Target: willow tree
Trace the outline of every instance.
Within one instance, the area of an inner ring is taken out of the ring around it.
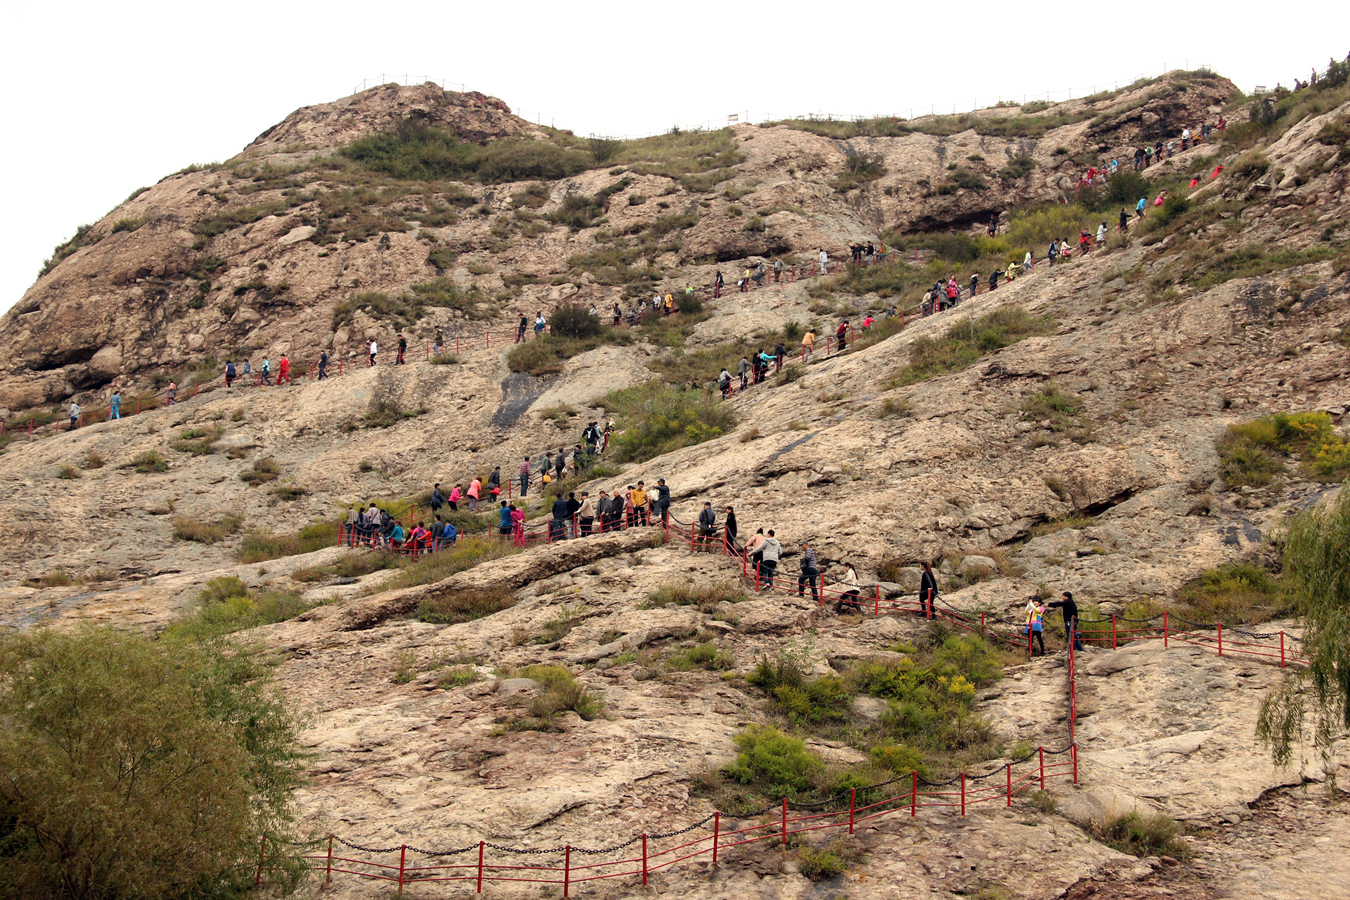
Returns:
[[[1317,506],[1300,513],[1290,524],[1282,560],[1286,578],[1305,625],[1301,648],[1308,661],[1308,668],[1292,672],[1282,686],[1264,699],[1257,723],[1257,737],[1270,748],[1276,764],[1288,765],[1295,746],[1301,744],[1310,719],[1314,746],[1326,760],[1335,740],[1350,724],[1350,489],[1342,489],[1335,504]]]

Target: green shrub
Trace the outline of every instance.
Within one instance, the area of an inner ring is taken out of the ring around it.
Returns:
[[[337,523],[317,521],[303,527],[297,532],[286,534],[278,534],[265,530],[251,531],[243,537],[237,557],[240,563],[254,563],[289,556],[312,552],[316,550],[335,545],[337,541]]]
[[[313,603],[302,601],[297,593],[290,591],[251,591],[238,577],[226,576],[210,580],[195,599],[193,610],[172,623],[164,632],[167,639],[187,638],[202,641],[263,625],[289,620],[313,607]]]
[[[553,334],[566,338],[581,339],[597,336],[602,333],[602,326],[597,316],[589,311],[586,307],[578,304],[568,304],[560,307],[553,312],[549,322],[550,329]]]
[[[498,731],[560,731],[554,720],[558,714],[570,710],[587,722],[603,715],[603,700],[587,689],[564,667],[553,665],[532,665],[512,671],[508,675],[512,678],[528,678],[540,683],[543,689],[530,702],[525,716],[504,721]]]
[[[684,649],[672,654],[665,662],[666,668],[671,671],[689,671],[696,668],[707,670],[726,670],[734,668],[735,662],[733,655],[717,649],[718,648],[711,642]]]
[[[164,457],[157,451],[142,451],[134,457],[129,465],[138,473],[145,474],[153,472],[163,472],[168,470],[168,464]]]
[[[1162,814],[1141,815],[1137,810],[1125,814],[1109,815],[1093,822],[1089,830],[1101,841],[1122,852],[1138,857],[1161,856],[1165,855],[1185,857],[1189,854],[1189,847],[1180,837],[1182,829],[1176,821]]]
[[[237,532],[243,521],[242,517],[230,515],[223,518],[214,524],[187,517],[178,517],[174,519],[174,537],[179,540],[190,541],[206,544],[214,544]]]
[[[1330,416],[1324,412],[1280,413],[1228,427],[1215,445],[1220,458],[1220,474],[1229,488],[1266,485],[1286,471],[1285,458],[1292,454],[1300,454],[1302,471],[1309,477],[1329,483],[1341,481],[1350,473],[1350,447],[1333,426]]]
[[[802,740],[784,734],[770,726],[751,725],[733,739],[739,751],[736,759],[722,770],[724,774],[740,784],[754,786],[764,797],[794,799],[810,791],[815,779],[825,769],[822,761],[808,750]]]
[[[59,467],[57,478],[67,480],[76,479],[81,477],[80,471],[73,465],[66,463],[62,463]]]
[[[650,594],[640,607],[646,609],[659,608],[671,603],[678,606],[695,605],[701,612],[710,613],[722,602],[739,603],[749,599],[745,591],[733,582],[711,582],[699,583],[687,580],[665,583]]]
[[[306,758],[298,740],[300,722],[288,708],[267,666],[256,653],[225,647],[173,644],[110,628],[67,630],[34,629],[0,636],[0,771],[11,774],[0,797],[0,821],[5,822],[0,880],[5,895],[43,900],[74,897],[115,897],[132,900],[168,897],[241,897],[252,888],[264,841],[263,874],[283,894],[295,889],[304,867],[290,841],[298,838],[292,793],[301,783]]]
[[[643,461],[683,447],[697,444],[730,432],[736,427],[736,416],[733,407],[705,392],[676,389],[653,381],[645,385],[611,392],[597,403],[614,416],[621,430],[611,441],[617,461]]]
[[[466,590],[450,591],[421,600],[415,616],[422,621],[434,624],[453,624],[475,620],[511,607],[516,603],[515,597],[503,587],[490,590]]]
[[[938,375],[961,370],[975,363],[985,355],[1016,343],[1028,337],[1049,333],[1054,323],[1053,316],[1033,317],[1020,307],[1012,306],[995,310],[976,319],[973,324],[966,322],[954,323],[943,337],[933,338],[925,336],[917,338],[910,347],[910,363],[898,373],[891,386],[901,386],[916,383]]]
[[[1249,563],[1232,563],[1202,572],[1200,576],[1185,583],[1177,592],[1176,599],[1185,608],[1177,612],[1186,618],[1206,622],[1221,621],[1252,624],[1268,621],[1295,612],[1296,605],[1281,583],[1265,570]]]
[[[589,154],[565,148],[547,140],[504,139],[481,145],[461,140],[453,133],[407,118],[392,132],[363,137],[341,149],[341,154],[370,170],[409,180],[451,180],[473,178],[485,182],[516,181],[528,179],[553,180],[578,174],[592,164]]]
[[[270,456],[254,462],[251,468],[240,473],[238,478],[251,486],[256,486],[274,480],[280,476],[280,467]]]

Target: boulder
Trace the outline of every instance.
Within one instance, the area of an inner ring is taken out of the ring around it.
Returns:
[[[91,374],[110,378],[120,373],[123,360],[120,348],[112,345],[101,347],[87,363],[87,368]]]

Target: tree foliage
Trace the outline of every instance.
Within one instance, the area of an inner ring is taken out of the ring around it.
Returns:
[[[1312,718],[1314,745],[1325,757],[1338,734],[1350,724],[1350,504],[1350,491],[1343,488],[1334,505],[1313,507],[1299,514],[1290,524],[1283,557],[1284,570],[1305,627],[1301,648],[1309,661],[1308,669],[1291,673],[1283,685],[1264,700],[1257,722],[1257,736],[1270,748],[1276,764],[1288,765],[1295,746],[1303,741],[1305,721]]]
[[[270,681],[266,665],[258,655],[241,649],[156,641],[102,627],[66,633],[43,630],[0,637],[0,857],[0,895],[33,898],[201,898],[241,896],[251,884],[264,837],[272,851],[267,863],[273,881],[297,878],[297,863],[281,853],[281,840],[292,837],[292,792],[299,780],[303,758],[297,742],[298,723]]]

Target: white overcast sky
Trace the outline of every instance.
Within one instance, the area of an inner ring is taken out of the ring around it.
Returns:
[[[642,135],[671,126],[724,125],[730,112],[754,120],[805,113],[909,115],[912,109],[966,110],[1005,98],[1068,98],[1172,68],[1207,65],[1248,91],[1258,84],[1288,83],[1350,50],[1350,3],[1312,0],[1292,19],[1265,5],[1174,0],[1164,5],[1078,5],[999,2],[856,4],[710,2],[490,3],[237,1],[226,4],[71,1],[9,5],[0,53],[8,123],[0,154],[9,185],[0,228],[0,313],[19,300],[56,244],[72,235],[78,224],[98,220],[134,190],[192,163],[226,159],[294,109],[347,96],[360,82],[425,77],[500,97],[519,114],[583,134]]]

